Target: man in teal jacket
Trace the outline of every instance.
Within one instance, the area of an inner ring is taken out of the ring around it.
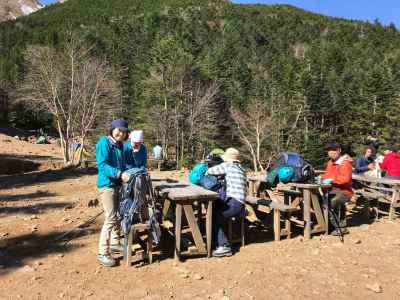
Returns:
[[[108,135],[100,137],[96,145],[96,159],[98,171],[97,185],[99,189],[101,202],[103,206],[105,218],[100,234],[98,258],[99,262],[104,266],[111,267],[116,265],[116,261],[112,258],[111,253],[115,251],[122,252],[122,246],[120,245],[119,224],[117,215],[118,207],[118,191],[122,181],[129,181],[129,175],[124,172],[126,169],[126,161],[124,153],[124,147],[123,143],[128,137],[128,124],[125,120],[117,119],[112,122]]]

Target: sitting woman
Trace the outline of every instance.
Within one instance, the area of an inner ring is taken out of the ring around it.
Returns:
[[[214,236],[216,240],[216,248],[213,252],[213,256],[218,257],[228,256],[232,255],[231,247],[223,229],[225,219],[240,215],[240,214],[244,213],[244,208],[247,191],[247,179],[246,174],[239,161],[239,151],[233,148],[228,148],[225,153],[221,156],[224,162],[209,169],[206,173],[206,175],[225,176],[226,188],[225,197],[219,197],[225,199],[220,199],[215,203],[214,224]]]
[[[130,137],[130,143],[125,143],[124,147],[124,151],[126,159],[127,169],[138,168],[146,168],[147,162],[147,150],[144,144],[144,135],[142,130],[135,130],[131,132]]]

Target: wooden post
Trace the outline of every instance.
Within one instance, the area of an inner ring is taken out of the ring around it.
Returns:
[[[207,251],[208,257],[211,257],[211,253],[212,235],[212,223],[213,205],[213,201],[209,200],[207,202],[206,222],[206,235]]]
[[[389,220],[393,221],[395,216],[395,207],[397,203],[399,200],[400,194],[399,189],[399,185],[398,187],[397,185],[393,187],[394,189],[391,202],[390,204],[389,215]]]
[[[176,205],[175,220],[175,258],[176,260],[180,260],[181,240],[181,235],[182,215],[182,205],[177,203]]]
[[[275,241],[280,241],[281,232],[280,219],[280,213],[279,209],[274,208],[274,226],[274,237]]]
[[[324,195],[324,193],[321,189],[321,195],[323,198],[323,211],[325,222],[325,235],[328,235],[329,233],[329,200],[327,195]]]
[[[128,234],[128,238],[125,239],[126,244],[125,247],[125,256],[126,266],[130,266],[131,264],[132,248],[133,234],[133,230],[135,230],[131,227],[130,231]]]
[[[287,234],[287,238],[290,239],[291,237],[291,226],[290,215],[292,215],[288,212],[286,213],[285,214],[285,230]],[[284,204],[291,206],[291,196],[284,194]]]
[[[305,224],[304,225],[304,238],[306,239],[310,239],[311,237],[311,194],[309,189],[305,188],[303,190],[304,205],[303,206],[303,216]]]

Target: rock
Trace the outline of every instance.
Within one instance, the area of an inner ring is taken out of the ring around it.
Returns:
[[[61,221],[63,222],[67,222],[71,219],[65,217],[64,219],[63,217]]]
[[[245,273],[248,275],[252,275],[253,273],[254,272],[250,270]]]
[[[222,297],[221,300],[229,300],[230,298],[229,297],[225,295],[225,296]]]
[[[99,205],[99,201],[96,197],[95,199],[92,199],[87,202],[87,206],[90,207],[97,207]]]
[[[369,224],[364,224],[359,227],[360,229],[365,231],[368,230],[369,230],[370,226]]]
[[[376,293],[382,293],[383,290],[380,284],[375,282],[376,283],[371,284],[367,284],[366,287],[367,289],[372,291]]]
[[[64,298],[65,297],[65,293],[60,293],[59,296],[59,298]]]
[[[41,279],[43,278],[39,276],[35,276],[31,278],[32,281],[36,281],[40,279]]]
[[[192,277],[196,280],[202,280],[203,278],[203,276],[199,274],[196,274]]]
[[[38,229],[38,225],[35,225],[31,226],[31,232],[36,232]]]
[[[29,219],[31,220],[35,220],[40,218],[36,215],[31,216]]]
[[[359,239],[358,239],[354,241],[354,244],[361,244],[362,241]]]
[[[26,273],[31,272],[35,272],[36,270],[36,269],[28,265],[25,265],[21,270],[21,271]]]
[[[36,266],[40,266],[44,264],[40,261],[39,261],[35,263]]]
[[[7,232],[3,232],[5,233],[0,233],[0,237],[5,237],[9,235],[9,233]],[[400,244],[400,241],[399,242]]]
[[[187,273],[181,273],[180,276],[181,278],[185,279],[189,278],[189,274]]]

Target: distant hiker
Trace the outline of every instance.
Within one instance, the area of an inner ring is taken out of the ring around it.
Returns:
[[[161,146],[157,145],[153,147],[153,155],[155,160],[161,160],[162,158],[162,150],[163,150]]]
[[[228,256],[232,255],[232,250],[228,240],[223,230],[224,221],[227,219],[244,213],[244,207],[247,190],[247,180],[245,171],[240,164],[239,155],[239,151],[233,148],[228,148],[223,155],[221,155],[224,162],[207,170],[206,175],[224,176],[226,184],[226,196],[221,198],[215,203],[214,224],[214,237],[216,241],[216,248],[213,252],[213,256],[218,257]]]
[[[400,155],[398,152],[397,147],[391,144],[386,147],[386,149],[384,152],[384,159],[382,163],[380,164],[380,168],[386,173],[385,178],[396,179],[400,179]]]
[[[129,139],[130,137],[130,143],[125,143],[124,147],[124,151],[126,158],[127,169],[136,168],[145,168],[147,164],[147,150],[144,144],[144,134],[142,130],[135,130],[130,133]]]
[[[337,143],[330,143],[325,146],[329,159],[330,159],[327,164],[326,169],[322,177],[326,181],[332,182],[332,189],[329,193],[330,204],[333,211],[338,218],[339,222],[335,221],[334,216],[331,215],[331,223],[335,228],[332,234],[337,235],[348,233],[346,219],[346,208],[345,204],[349,201],[353,195],[352,186],[352,159],[347,155],[342,155],[341,150],[341,146]]]
[[[101,230],[98,253],[98,260],[104,266],[109,267],[116,266],[116,261],[111,257],[111,252],[122,252],[122,247],[120,243],[119,228],[119,223],[117,215],[118,207],[118,190],[122,181],[129,181],[129,175],[123,172],[126,170],[126,164],[124,156],[124,147],[123,143],[128,137],[128,123],[122,119],[117,119],[112,122],[107,136],[100,137],[96,145],[96,159],[98,171],[97,185],[99,189],[101,202],[103,206],[105,218],[104,223]]]
[[[368,171],[372,170],[375,168],[374,157],[375,153],[375,149],[371,146],[367,146],[365,150],[364,155],[360,156],[356,159],[354,163],[355,173],[358,174],[363,174]]]

